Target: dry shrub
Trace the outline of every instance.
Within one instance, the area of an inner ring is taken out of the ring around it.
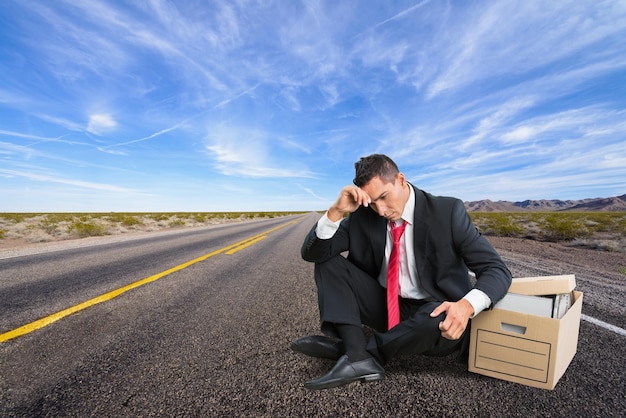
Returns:
[[[498,212],[471,212],[470,216],[477,227],[486,235],[514,237],[520,237],[546,241],[561,242],[565,241],[589,247],[611,251],[626,251],[626,213],[622,212],[514,212],[510,213]]]
[[[105,235],[105,226],[101,224],[96,223],[92,221],[77,220],[70,225],[69,230],[74,233],[80,237],[101,236]]]

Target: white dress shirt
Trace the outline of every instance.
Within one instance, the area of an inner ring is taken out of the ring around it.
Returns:
[[[410,192],[410,196],[403,211],[401,219],[395,222],[398,227],[406,220],[407,224],[400,240],[400,263],[399,286],[399,295],[403,298],[422,300],[435,300],[423,288],[419,279],[414,254],[414,246],[406,243],[414,243],[414,220],[415,198],[413,188],[409,186]],[[393,245],[390,221],[387,225],[387,235],[385,249],[385,257],[381,271],[378,278],[379,282],[383,287],[387,287],[387,279],[388,263]]]

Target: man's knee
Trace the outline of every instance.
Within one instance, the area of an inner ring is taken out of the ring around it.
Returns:
[[[331,286],[340,284],[339,282],[347,284],[351,279],[350,269],[348,263],[349,263],[343,256],[339,255],[331,258],[324,262],[315,264],[314,271],[315,279],[318,287],[324,283],[328,282]]]
[[[330,258],[323,262],[315,263],[315,270],[324,273],[331,273],[335,274],[339,271],[346,270],[348,262],[346,258],[340,255],[338,255]]]

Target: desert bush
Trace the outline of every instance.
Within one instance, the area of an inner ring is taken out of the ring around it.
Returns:
[[[139,215],[134,215],[122,214],[116,218],[116,221],[121,224],[125,226],[129,227],[137,225],[142,225],[143,223],[141,220]]]
[[[77,214],[67,213],[49,213],[51,214],[46,214],[46,216],[45,221],[51,224],[59,224],[63,222],[71,222],[78,216]]]
[[[472,213],[471,216],[474,223],[482,232],[488,235],[517,237],[525,235],[525,229],[521,224],[519,219],[510,213],[497,213]]]
[[[58,223],[46,217],[47,218],[45,218],[41,220],[39,228],[46,232],[46,233],[50,235],[54,235],[56,232],[58,227]]]
[[[522,236],[525,232],[524,228],[520,224],[518,219],[512,216],[501,216],[497,217],[493,217],[490,227],[494,234],[501,236],[506,236],[515,237]]]
[[[551,241],[565,241],[580,240],[591,237],[597,234],[609,235],[611,239],[621,239],[626,238],[626,213],[622,212],[515,212],[511,213],[497,212],[471,212],[470,216],[477,227],[487,235],[522,237]]]
[[[0,218],[1,218],[8,222],[13,223],[18,223],[22,222],[26,219],[38,216],[41,214],[33,213],[2,213],[1,215],[0,213]]]
[[[569,241],[591,235],[590,231],[584,223],[585,218],[578,216],[571,216],[571,214],[559,213],[549,213],[544,216],[541,228],[543,237],[549,241]]]
[[[105,235],[105,228],[103,225],[95,223],[96,222],[80,219],[82,220],[76,220],[71,223],[68,229],[71,232],[75,232],[79,237],[100,236]]]
[[[6,233],[6,231],[2,229],[0,229],[0,239],[3,239]]]
[[[624,214],[620,219],[616,219],[615,222],[615,227],[617,230],[621,235],[626,237],[626,214]]]
[[[259,217],[264,218],[268,218],[272,219],[278,215],[274,212],[262,212],[257,214],[255,214]]]
[[[185,226],[186,223],[184,219],[176,218],[174,219],[173,219],[169,222],[169,226],[172,227]]]
[[[191,218],[197,222],[198,223],[203,223],[205,222],[207,217],[211,217],[208,214],[204,213],[195,213],[191,215]]]
[[[146,214],[146,217],[150,218],[157,222],[169,220],[171,216],[171,214],[165,213],[154,213],[152,214]]]
[[[591,227],[595,232],[608,232],[626,234],[626,214],[621,212],[593,212],[582,215],[585,218],[587,225]]]

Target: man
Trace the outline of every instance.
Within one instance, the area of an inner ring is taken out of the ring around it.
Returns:
[[[413,354],[444,356],[459,350],[466,357],[469,334],[469,320],[483,310],[489,308],[506,294],[511,282],[511,274],[494,249],[472,224],[462,202],[457,199],[433,196],[409,184],[394,162],[385,155],[376,154],[363,158],[355,164],[356,172],[354,184],[343,188],[337,200],[307,235],[301,250],[303,259],[315,263],[314,274],[318,291],[318,300],[323,336],[305,336],[292,343],[291,349],[312,356],[336,359],[337,363],[328,374],[305,383],[308,389],[325,389],[359,381],[364,382],[384,379],[383,365],[398,355]],[[367,342],[362,327],[364,323],[374,331]],[[474,285],[467,270],[475,272],[476,278]]]

